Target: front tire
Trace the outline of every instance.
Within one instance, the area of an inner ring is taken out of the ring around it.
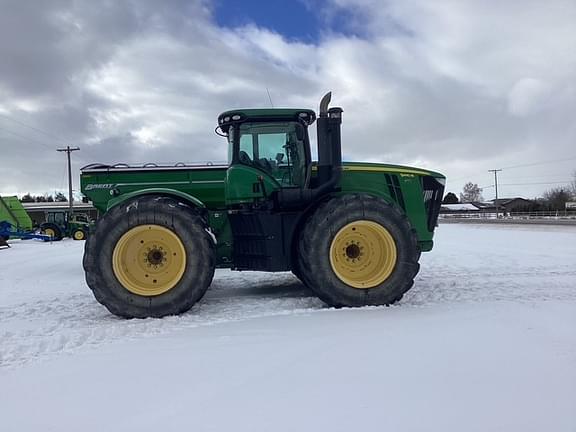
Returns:
[[[93,234],[88,236],[83,263],[86,274],[86,280],[96,299],[115,315],[127,318],[160,317],[179,314],[188,310],[204,295],[212,280],[215,268],[215,256],[214,243],[206,228],[206,223],[196,210],[182,204],[172,198],[160,196],[144,196],[118,205],[107,212],[99,221]]]
[[[79,241],[81,240],[85,240],[86,238],[86,232],[82,229],[75,229],[72,233],[72,238]]]
[[[370,305],[389,305],[401,299],[404,293],[412,287],[414,278],[419,270],[418,261],[420,254],[416,233],[403,213],[381,199],[366,194],[351,194],[333,198],[319,206],[309,219],[301,232],[298,247],[298,266],[304,282],[326,303],[335,307],[354,307]]]

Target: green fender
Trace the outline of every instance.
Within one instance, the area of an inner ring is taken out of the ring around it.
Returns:
[[[176,197],[180,198],[186,201],[199,208],[205,208],[205,205],[199,200],[195,197],[186,193],[177,190],[165,188],[148,188],[124,194],[121,195],[108,201],[107,210],[108,211],[113,207],[125,201],[139,196],[156,194],[160,195]]]

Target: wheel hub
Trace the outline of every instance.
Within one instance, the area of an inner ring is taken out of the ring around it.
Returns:
[[[393,237],[387,229],[374,221],[359,220],[343,226],[333,238],[330,249],[330,261],[332,269],[337,277],[343,282],[350,286],[360,289],[366,289],[376,287],[385,281],[391,274],[395,267],[397,259],[396,244]]]
[[[144,260],[149,267],[155,266],[156,269],[159,266],[163,266],[166,261],[167,261],[166,257],[166,253],[161,246],[154,245],[152,249],[148,248],[148,252],[145,256]]]
[[[141,225],[128,230],[118,241],[113,251],[113,267],[114,273],[120,283],[130,292],[144,296],[154,296],[162,294],[170,290],[179,282],[183,275],[186,267],[186,254],[184,246],[177,234],[163,226],[155,225]]]
[[[357,244],[353,243],[350,244],[344,249],[345,251],[347,261],[358,259],[359,259],[362,254],[361,249],[363,249],[364,248],[360,246],[360,242],[357,242]]]

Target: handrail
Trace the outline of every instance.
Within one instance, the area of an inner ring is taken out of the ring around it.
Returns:
[[[187,163],[181,162],[177,162],[173,164],[159,164],[151,162],[147,163],[139,164],[117,163],[113,165],[98,163],[93,163],[85,166],[80,169],[81,171],[100,170],[110,170],[133,169],[159,169],[182,168],[197,168],[208,167],[213,168],[226,167],[229,165],[225,162],[220,162],[207,161],[203,162]]]

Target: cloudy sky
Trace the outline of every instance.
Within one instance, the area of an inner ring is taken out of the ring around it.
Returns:
[[[343,142],[345,159],[406,164],[438,170],[448,176],[448,190],[459,193],[467,180],[484,187],[484,198],[494,198],[493,177],[487,170],[501,167],[499,195],[534,197],[546,189],[569,183],[576,168],[576,0],[436,0],[245,0],[100,0],[0,0],[0,195],[66,191],[65,155],[54,150],[67,144],[82,148],[73,154],[75,186],[81,166],[94,162],[162,162],[226,160],[225,141],[214,134],[217,114],[229,108],[270,106],[267,89],[275,106],[317,107],[320,97],[332,89],[334,104],[344,107]]]

